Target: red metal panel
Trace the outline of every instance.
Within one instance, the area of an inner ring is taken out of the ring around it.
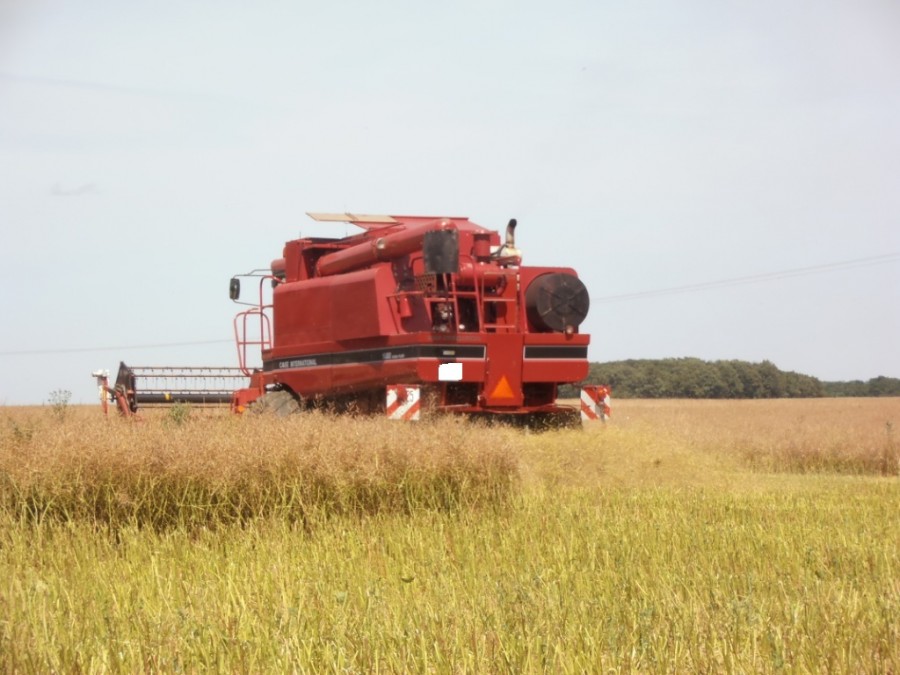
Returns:
[[[541,348],[546,347],[553,349],[559,348],[552,358],[542,358],[538,356],[530,358],[523,358],[523,380],[527,382],[580,382],[588,376],[589,364],[587,357],[587,350],[591,337],[586,334],[577,334],[570,335],[547,333],[537,333],[524,335],[525,354],[532,348],[537,354],[541,354]]]
[[[331,296],[332,310],[331,314],[335,319],[332,336],[335,341],[342,341],[365,337],[376,338],[383,335],[389,335],[396,332],[387,297],[394,289],[393,278],[388,267],[381,267],[343,274],[328,287]]]
[[[484,387],[484,401],[487,406],[496,407],[519,407],[523,405],[524,399],[522,388],[522,360],[523,338],[521,334],[511,333],[500,333],[486,336],[488,348],[487,353],[487,374]]]
[[[334,286],[321,278],[299,283],[287,283],[279,285],[273,292],[274,347],[276,351],[297,345],[331,341],[335,318],[332,313],[331,294]]]

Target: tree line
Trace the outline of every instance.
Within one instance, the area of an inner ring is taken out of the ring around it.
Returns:
[[[719,399],[760,398],[799,398],[837,396],[900,396],[900,378],[878,377],[866,381],[826,382],[812,376],[781,370],[768,360],[757,363],[735,360],[706,361],[696,358],[669,358],[665,359],[639,359],[590,364],[589,375],[584,382],[608,384],[616,398],[696,398]],[[561,387],[561,396],[577,396],[576,387]]]

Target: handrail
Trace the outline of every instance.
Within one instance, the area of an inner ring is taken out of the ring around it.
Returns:
[[[263,284],[266,280],[270,280],[274,286],[283,281],[277,277],[269,274],[260,276],[258,305],[238,313],[234,319],[234,330],[238,356],[239,369],[248,377],[254,372],[248,365],[247,347],[252,346],[259,346],[262,352],[273,347],[271,320],[268,311],[272,310],[273,305],[264,303]],[[258,317],[259,323],[257,335],[258,339],[248,339],[248,322],[252,321],[251,317]]]

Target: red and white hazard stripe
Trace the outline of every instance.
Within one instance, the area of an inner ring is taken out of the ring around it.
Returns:
[[[387,385],[386,390],[386,414],[389,419],[411,421],[418,421],[420,417],[420,387],[415,385]]]
[[[604,421],[610,416],[610,392],[608,387],[601,385],[591,385],[587,386],[583,386],[581,392],[581,417],[582,421],[588,421],[599,420]]]

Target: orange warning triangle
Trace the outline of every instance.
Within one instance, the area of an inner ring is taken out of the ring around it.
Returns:
[[[506,377],[502,376],[499,382],[490,395],[491,398],[514,398],[514,394]]]

